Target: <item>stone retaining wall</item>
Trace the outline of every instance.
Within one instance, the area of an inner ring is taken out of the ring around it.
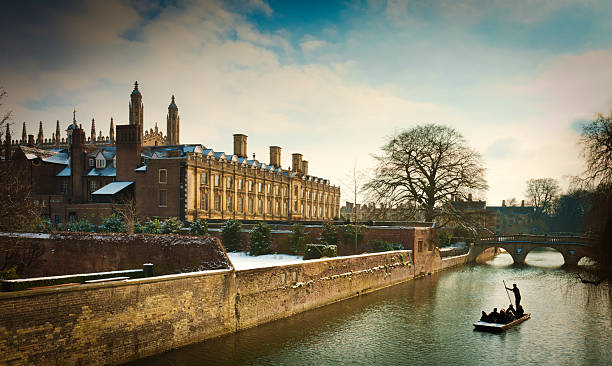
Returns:
[[[160,275],[211,269],[232,268],[223,248],[216,238],[191,236],[138,234],[134,235],[118,234],[60,233],[49,234],[19,233],[13,234],[1,233],[0,238],[0,270],[15,267],[20,278],[40,277],[73,274],[135,269],[142,268],[143,263],[154,263],[154,274]]]

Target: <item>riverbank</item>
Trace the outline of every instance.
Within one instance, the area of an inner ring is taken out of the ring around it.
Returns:
[[[7,315],[0,326],[0,363],[13,365],[30,364],[115,364],[153,355],[222,335],[239,331],[413,279],[413,278],[467,263],[469,255],[441,259],[436,249],[414,253],[408,250],[315,260],[280,266],[240,270],[231,269],[196,272],[141,279],[14,292],[0,294],[0,313]]]
[[[609,296],[591,294],[592,288],[577,281],[572,272],[562,268],[564,258],[557,252],[543,251],[531,254],[530,266],[513,267],[511,255],[503,253],[487,264],[454,268],[346,300],[280,320],[134,362],[130,366],[160,365],[171,366],[232,365],[406,365],[418,366],[441,365],[608,365],[612,359],[612,309]],[[533,314],[530,320],[500,335],[474,332],[472,323],[478,319],[481,311],[508,305],[508,299],[501,280],[518,283],[526,309]]]

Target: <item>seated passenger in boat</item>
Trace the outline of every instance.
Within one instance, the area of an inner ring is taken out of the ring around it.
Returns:
[[[483,310],[482,313],[480,320],[480,321],[485,322],[491,323],[492,321],[491,317]]]
[[[506,314],[511,322],[512,321],[516,318],[516,312],[513,305],[511,304],[507,310],[506,309]]]
[[[522,306],[523,305],[518,305],[517,309],[516,310],[516,314],[515,314],[517,319],[522,318],[524,315],[524,310]]]
[[[490,320],[490,322],[495,323],[497,323],[499,319],[499,313],[497,312],[497,308],[495,308],[492,310],[494,311],[489,314]]]
[[[507,322],[507,317],[506,313],[504,309],[501,309],[499,312],[499,318],[497,322],[499,324],[506,324]]]

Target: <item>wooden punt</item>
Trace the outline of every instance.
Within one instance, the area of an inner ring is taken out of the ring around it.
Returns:
[[[490,323],[486,322],[480,321],[473,323],[475,330],[483,331],[496,332],[502,332],[519,324],[530,318],[530,313],[525,313],[524,316],[509,323],[505,324]]]

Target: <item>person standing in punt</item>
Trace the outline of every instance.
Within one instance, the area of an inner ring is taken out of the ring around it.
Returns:
[[[515,297],[516,308],[518,309],[521,299],[520,291],[515,283],[512,288],[505,288],[512,291]]]

